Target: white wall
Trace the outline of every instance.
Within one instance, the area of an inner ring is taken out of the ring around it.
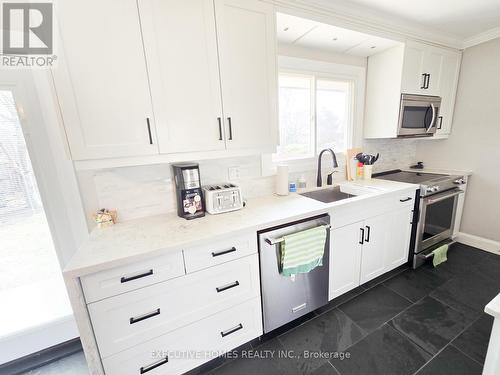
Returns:
[[[500,38],[492,41],[469,48],[464,51],[454,117],[452,133],[449,139],[440,141],[422,141],[417,144],[417,158],[425,162],[428,167],[459,169],[470,170],[474,172],[469,184],[461,227],[461,232],[500,242],[500,176],[498,164],[500,160]]]

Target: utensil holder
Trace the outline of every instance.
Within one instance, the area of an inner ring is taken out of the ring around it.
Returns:
[[[374,165],[364,165],[363,170],[364,168],[364,179],[367,180],[371,179],[372,178],[373,166]]]

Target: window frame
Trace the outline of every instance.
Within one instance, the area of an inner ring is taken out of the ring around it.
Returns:
[[[316,168],[317,156],[319,151],[317,145],[317,130],[316,121],[317,115],[315,106],[316,100],[316,81],[322,79],[349,82],[351,99],[349,113],[351,117],[350,122],[351,126],[348,127],[346,137],[346,148],[360,147],[362,142],[363,120],[366,74],[366,66],[340,64],[329,62],[285,56],[278,56],[278,74],[282,74],[314,77],[313,82],[312,95],[315,97],[310,99],[314,104],[313,110],[314,124],[314,149],[315,155],[311,157],[283,158],[279,158],[273,157],[273,154],[263,154],[261,158],[262,176],[273,176],[276,172],[276,168],[278,164],[287,164],[291,173],[309,171]],[[343,165],[345,150],[334,150],[339,158],[339,165]]]

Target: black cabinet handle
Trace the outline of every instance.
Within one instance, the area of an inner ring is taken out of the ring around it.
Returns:
[[[219,293],[229,289],[234,288],[240,285],[240,283],[237,279],[234,283],[229,284],[215,288],[217,291],[217,293]]]
[[[438,130],[442,129],[443,117],[444,116],[440,116],[438,117],[439,119],[439,126],[437,128]]]
[[[228,117],[227,120],[228,120],[229,132],[229,138],[227,139],[232,140],[233,140],[232,131],[232,122],[231,117]]]
[[[365,232],[364,228],[360,228],[361,234],[361,241],[360,239],[359,244],[363,245],[364,243],[364,236]]]
[[[237,249],[234,247],[232,247],[232,248],[218,252],[212,252],[212,257],[215,257],[227,254],[233,252],[235,252]]]
[[[420,89],[426,89],[426,83],[427,77],[427,73],[423,73],[425,74],[422,74],[423,79],[422,86],[421,85]]]
[[[221,287],[216,287],[216,289],[217,293],[219,293],[232,288],[236,287],[240,285],[238,281],[236,281],[232,283]]]
[[[400,199],[400,202],[406,202],[412,200],[412,198],[410,197],[408,197],[404,199]]]
[[[220,333],[222,337],[224,337],[229,335],[237,331],[242,329],[243,327],[243,325],[241,323],[237,326],[226,331],[221,331]]]
[[[429,89],[430,82],[431,76],[431,74],[427,74],[427,83],[425,89]]]
[[[370,239],[371,226],[370,228],[370,226],[366,226],[367,232],[366,239],[365,237],[365,242],[369,243]]]
[[[149,142],[152,146],[153,142],[152,135],[151,131],[150,118],[148,117],[146,118],[148,134],[149,138]]]
[[[217,118],[219,130],[219,140],[223,141],[222,128],[222,121],[221,117],[219,117]]]
[[[154,369],[167,363],[168,363],[168,356],[166,356],[166,357],[159,361],[150,365],[146,366],[140,368],[140,374],[144,374]]]
[[[141,278],[153,275],[153,269],[150,269],[148,272],[141,274],[128,277],[121,277],[121,283],[125,283],[131,281]]]
[[[150,313],[145,314],[140,316],[130,318],[130,324],[134,324],[147,319],[151,318],[155,316],[160,315],[160,308],[158,308],[158,309]]]

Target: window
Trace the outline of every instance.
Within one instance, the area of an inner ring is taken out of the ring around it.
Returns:
[[[352,123],[352,89],[353,85],[351,81],[313,75],[282,72],[279,76],[279,109],[280,145],[272,159],[277,161],[310,158],[315,157],[323,148],[331,148],[338,152],[343,152],[346,148],[351,147]]]

